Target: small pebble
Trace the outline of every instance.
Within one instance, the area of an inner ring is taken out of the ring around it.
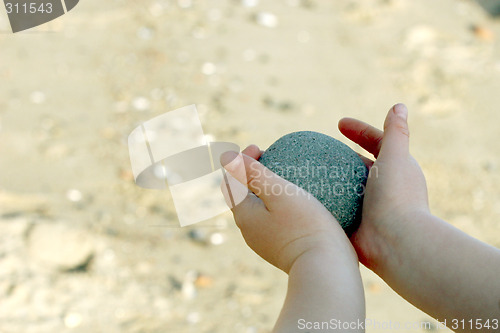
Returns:
[[[66,192],[66,196],[69,201],[74,202],[76,203],[81,201],[83,197],[83,195],[80,190],[75,189],[71,189]]]
[[[205,62],[202,66],[201,71],[203,74],[209,76],[215,74],[217,70],[217,68],[215,64],[211,62]]]
[[[225,236],[221,233],[214,233],[210,235],[209,240],[210,244],[215,245],[220,245],[224,243],[225,241]]]
[[[31,255],[41,263],[47,266],[63,271],[67,271],[79,269],[85,269],[94,254],[94,248],[92,240],[88,233],[83,230],[75,229],[62,223],[51,223],[49,224],[36,224],[30,232],[27,238],[28,248]]]
[[[411,28],[407,34],[405,40],[405,45],[408,50],[416,50],[422,48],[427,48],[432,47],[435,45],[438,38],[438,35],[434,28],[424,25],[418,25]]]
[[[81,315],[82,314],[77,313],[68,313],[64,318],[64,323],[66,327],[71,329],[76,328],[82,324],[83,319]]]
[[[187,272],[182,283],[181,292],[182,295],[184,299],[189,300],[193,299],[197,296],[197,292],[195,284],[195,282],[198,276],[198,272],[192,270]]]
[[[143,97],[136,97],[132,102],[132,104],[133,108],[137,111],[145,111],[149,110],[151,106],[151,102],[147,98]]]
[[[194,229],[189,230],[188,235],[189,238],[193,241],[200,244],[206,245],[207,243],[208,234],[207,233],[205,230],[197,228],[192,228]]]
[[[471,26],[471,30],[475,36],[479,39],[483,41],[489,42],[493,41],[495,36],[494,35],[493,31],[485,27],[480,26],[476,25],[472,25],[474,26]]]
[[[278,19],[276,15],[269,12],[260,12],[256,14],[255,19],[256,23],[264,27],[270,28],[274,28],[277,27],[278,23]]]
[[[201,274],[196,278],[195,282],[195,286],[199,288],[208,288],[212,286],[213,284],[213,278],[209,276]]]

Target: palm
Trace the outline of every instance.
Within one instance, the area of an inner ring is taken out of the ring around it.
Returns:
[[[427,191],[424,176],[418,164],[409,153],[394,153],[388,149],[382,150],[384,132],[358,120],[345,118],[339,122],[339,129],[345,136],[365,149],[376,158],[375,162],[362,156],[365,163],[370,170],[370,176],[367,183],[363,206],[362,221],[358,231],[350,238],[362,263],[371,268],[373,257],[376,257],[376,230],[382,228],[386,230],[393,228],[398,221],[398,214],[402,214],[403,207],[412,206],[415,210],[422,209],[428,209],[427,198]]]

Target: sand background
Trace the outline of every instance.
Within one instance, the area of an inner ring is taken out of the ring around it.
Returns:
[[[427,176],[432,212],[483,241],[500,247],[498,220],[500,213],[500,131],[500,21],[490,16],[476,2],[466,0],[416,1],[394,0],[321,1],[317,0],[241,1],[180,1],[84,0],[68,14],[47,25],[17,34],[10,33],[5,11],[0,13],[0,332],[269,332],[280,310],[286,290],[286,276],[262,260],[247,248],[229,213],[191,228],[178,228],[169,192],[145,190],[134,186],[127,149],[127,136],[138,124],[164,112],[197,103],[205,132],[217,140],[234,142],[243,147],[253,142],[264,148],[286,133],[298,130],[314,130],[336,137],[362,153],[339,134],[336,123],[344,116],[355,117],[381,127],[387,110],[396,102],[405,102],[410,110],[411,150]],[[363,268],[368,318],[381,322],[435,322],[395,294],[374,274]],[[65,263],[80,269],[61,271]],[[392,330],[371,328],[366,332],[386,332]]]

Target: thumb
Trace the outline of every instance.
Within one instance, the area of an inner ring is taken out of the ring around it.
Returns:
[[[384,123],[384,132],[379,157],[388,156],[405,156],[409,154],[409,130],[407,121],[408,117],[408,108],[403,104],[396,104],[388,113]]]

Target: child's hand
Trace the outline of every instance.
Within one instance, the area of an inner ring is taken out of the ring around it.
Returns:
[[[348,238],[331,213],[316,199],[305,191],[273,173],[257,161],[262,152],[255,146],[249,146],[242,154],[226,153],[221,157],[221,161],[230,175],[222,185],[224,195],[233,212],[236,221],[248,245],[263,258],[289,275],[287,297],[273,332],[303,332],[307,326],[300,327],[301,321],[310,323],[334,320],[350,323],[363,322],[365,317],[363,288],[356,254]],[[363,328],[353,327],[345,332],[364,332]],[[240,204],[238,198],[245,198]]]
[[[363,206],[362,221],[359,229],[351,238],[362,263],[372,268],[389,253],[384,253],[383,244],[386,240],[387,233],[394,229],[404,227],[398,224],[408,219],[406,218],[422,213],[429,213],[426,184],[424,176],[416,161],[409,153],[409,132],[407,123],[408,109],[402,104],[397,104],[390,110],[385,120],[383,132],[361,121],[349,118],[342,119],[339,123],[339,129],[347,137],[358,144],[372,154],[377,159],[374,163],[367,159],[363,159],[370,169],[369,178],[367,182]]]
[[[360,121],[352,119],[342,119],[339,124],[340,131],[378,158],[375,162],[365,161],[371,168],[365,194],[361,226],[351,238],[361,261],[379,275],[397,292],[417,307],[443,322],[456,332],[488,331],[499,328],[500,307],[498,277],[500,273],[500,251],[471,237],[431,214],[428,207],[426,183],[423,174],[415,160],[409,154],[409,142],[406,106],[398,104],[389,111],[382,132]]]
[[[328,252],[336,253],[339,257],[345,254],[353,261],[357,261],[356,255],[348,239],[339,224],[319,201],[302,189],[278,176],[265,167],[257,160],[262,153],[257,146],[253,145],[247,148],[239,155],[233,152],[225,153],[221,158],[222,163],[233,179],[229,179],[230,188],[233,193],[238,190],[234,178],[245,185],[251,191],[242,202],[232,209],[237,224],[240,229],[247,244],[264,259],[287,273],[299,256],[309,251]],[[228,204],[232,201],[228,195],[227,184],[223,183],[222,189]]]

